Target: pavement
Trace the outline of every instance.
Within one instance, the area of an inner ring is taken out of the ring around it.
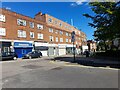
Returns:
[[[119,86],[118,76],[119,76],[118,72],[119,70],[118,68],[102,67],[96,67],[84,65],[76,63],[71,63],[70,60],[73,61],[72,56],[68,56],[69,55],[65,56],[57,57],[54,59],[54,57],[46,57],[31,59],[19,59],[15,61],[14,60],[8,61],[6,61],[0,62],[1,66],[2,64],[0,72],[2,76],[0,78],[1,81],[0,84],[2,87],[3,88],[118,88]],[[92,59],[81,57],[82,58],[79,60],[84,60],[83,59],[87,61],[89,60],[91,61]]]
[[[107,67],[116,68],[120,69],[120,61],[116,60],[116,62],[114,59],[112,60],[102,58],[102,59],[90,57],[85,57],[85,55],[83,56],[84,55],[80,56],[82,55],[77,55],[74,61],[73,55],[67,55],[65,56],[55,57],[56,60],[68,62],[75,63],[82,65],[88,66],[99,67]]]

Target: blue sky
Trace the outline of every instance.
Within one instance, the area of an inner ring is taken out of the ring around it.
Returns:
[[[41,11],[42,13],[46,13],[57,18],[66,22],[70,24],[71,19],[73,19],[74,23],[74,26],[80,29],[85,33],[86,33],[87,37],[87,39],[93,39],[93,35],[92,37],[94,30],[94,28],[90,28],[92,27],[88,26],[88,22],[91,22],[91,20],[83,16],[82,14],[87,13],[91,14],[92,15],[94,14],[91,10],[89,5],[88,4],[84,2],[83,4],[79,3],[71,2],[4,2],[6,3],[2,3],[2,7],[5,8],[9,9],[18,13],[34,18],[34,16],[36,13]]]

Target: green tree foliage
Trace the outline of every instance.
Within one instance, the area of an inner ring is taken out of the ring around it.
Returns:
[[[98,41],[103,41],[103,42],[107,41],[111,41],[115,39],[116,38],[120,38],[120,2],[115,2],[117,3],[113,2],[93,2],[88,4],[90,5],[92,10],[95,14],[96,15],[92,16],[88,14],[84,14],[82,15],[88,17],[86,18],[91,18],[93,22],[92,23],[88,23],[89,25],[90,26],[94,28],[96,28],[96,30],[94,32],[95,40]]]

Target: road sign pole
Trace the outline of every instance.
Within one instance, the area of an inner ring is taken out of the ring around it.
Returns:
[[[72,62],[75,62],[75,52],[74,41],[73,44],[73,51],[74,61]]]
[[[72,38],[71,36],[71,40],[73,43],[73,55],[74,61],[72,62],[75,62],[75,49],[74,45],[75,39],[75,32],[74,30],[71,34]]]

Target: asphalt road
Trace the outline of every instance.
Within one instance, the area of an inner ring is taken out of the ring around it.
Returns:
[[[68,62],[60,61],[51,61],[50,58],[46,57],[42,57],[44,58],[38,58],[30,60],[26,59],[23,60],[21,59],[14,61],[6,61],[0,62],[2,66],[1,67],[2,70],[0,70],[2,77],[0,77],[1,80],[0,85],[2,85],[2,88],[118,88],[118,69],[111,68],[107,67],[99,67],[85,66],[72,63]]]

